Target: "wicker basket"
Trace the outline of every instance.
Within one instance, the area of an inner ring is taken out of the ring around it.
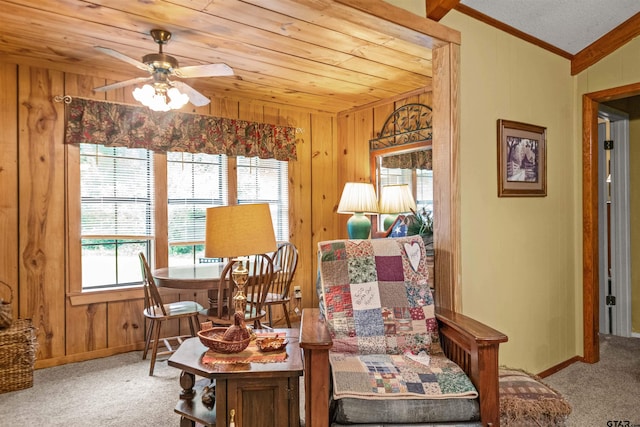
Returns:
[[[9,328],[0,330],[0,393],[13,391],[28,388],[33,386],[33,372],[36,356],[36,343],[35,330],[30,319],[16,319]]]
[[[5,301],[0,297],[0,329],[8,328],[11,324],[13,319],[12,314],[12,309],[11,305],[13,298],[13,290],[9,285],[2,281],[0,281],[0,284],[4,286],[9,289],[10,295],[9,301]]]
[[[229,354],[232,353],[238,353],[247,348],[251,340],[251,336],[241,341],[224,341],[222,338],[227,328],[223,327],[214,327],[216,328],[198,331],[198,335],[201,342],[212,350],[216,352]]]

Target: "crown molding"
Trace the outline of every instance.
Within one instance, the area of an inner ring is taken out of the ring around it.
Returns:
[[[586,69],[622,46],[640,34],[640,13],[637,13],[614,29],[579,52],[575,54],[571,61],[571,75],[575,75]]]

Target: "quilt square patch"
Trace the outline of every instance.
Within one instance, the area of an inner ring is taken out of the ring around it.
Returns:
[[[352,336],[345,336],[338,338],[333,336],[333,345],[331,351],[333,352],[349,354],[354,354],[360,352],[361,345],[360,344],[360,340],[354,335]]]
[[[344,313],[345,316],[352,316],[353,307],[351,298],[350,285],[341,285],[339,286],[334,286],[328,287],[325,291],[325,302],[326,312],[329,314],[340,313]]]
[[[428,286],[425,281],[424,286],[410,282],[405,282],[406,288],[406,293],[410,306],[415,307],[420,307],[434,304],[432,294]]]
[[[372,257],[374,254],[373,248],[370,240],[349,240],[345,242],[345,248],[347,252],[347,257]]]
[[[378,280],[374,258],[370,256],[365,256],[361,257],[352,257],[348,258],[348,265],[349,283],[355,283],[374,282]]]
[[[343,312],[338,313],[328,313],[328,320],[331,325],[330,332],[336,337],[355,337],[356,333],[353,315],[347,315]]]
[[[381,312],[379,308],[374,309],[364,310],[354,310],[354,316],[356,335],[360,337],[383,336],[384,334],[384,326],[382,320]]]
[[[382,360],[378,357],[367,357],[367,355],[360,356],[360,360],[364,365],[369,372],[373,372],[385,374],[394,374],[399,372],[397,368],[391,363],[387,360]]]
[[[375,259],[376,267],[379,281],[405,281],[404,275],[402,259],[400,256],[376,256]]]
[[[406,288],[403,282],[378,282],[378,290],[380,297],[380,302],[383,307],[409,307],[409,302],[407,296]]]
[[[389,242],[402,239],[372,239],[371,243],[373,250],[374,255],[377,257],[388,257],[401,256],[400,246],[394,243],[390,244]]]
[[[411,325],[413,333],[426,334],[429,332],[425,319],[421,319],[419,320],[412,320]]]
[[[414,308],[410,308],[411,319],[414,320],[422,320],[426,318],[425,313],[423,309],[423,307],[412,307]]]
[[[378,393],[387,394],[398,393],[406,391],[405,384],[393,375],[391,374],[385,374],[373,373],[369,375],[372,379],[372,391]]]
[[[385,337],[382,335],[378,335],[374,336],[361,336],[357,337],[357,352],[363,355],[370,354],[384,354],[386,349]],[[335,347],[335,341],[334,343],[334,349]]]
[[[349,284],[349,276],[348,263],[346,259],[341,260],[321,261],[321,277],[322,283],[326,285],[330,284],[331,286]]]
[[[380,295],[379,295],[377,283],[373,282],[374,283],[352,283],[350,286],[351,299],[354,310],[381,309]],[[377,314],[381,315],[380,310]]]
[[[321,254],[320,261],[328,261],[343,260],[347,258],[347,254],[344,241],[331,241],[329,242],[323,242],[319,244],[319,250]]]

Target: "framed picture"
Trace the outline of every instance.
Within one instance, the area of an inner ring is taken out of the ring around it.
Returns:
[[[546,128],[538,126],[517,122],[499,119],[497,123],[498,143],[498,197],[542,197],[546,196]]]

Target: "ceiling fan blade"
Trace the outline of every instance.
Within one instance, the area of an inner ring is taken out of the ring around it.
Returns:
[[[152,76],[147,77],[140,77],[132,79],[111,84],[99,87],[93,89],[94,92],[102,92],[120,88],[136,84],[147,82],[153,80]]]
[[[185,94],[189,97],[189,101],[194,105],[200,107],[209,104],[210,100],[202,94],[190,86],[183,82],[177,81],[172,81],[171,85],[175,87],[180,91]]]
[[[216,76],[230,76],[234,74],[233,70],[227,65],[223,63],[219,63],[215,64],[211,64],[191,66],[174,69],[173,74],[181,78],[211,77]]]
[[[140,69],[150,72],[154,71],[150,66],[116,51],[112,49],[99,46],[95,46],[95,48],[106,54],[111,56],[115,58],[128,63]]]

